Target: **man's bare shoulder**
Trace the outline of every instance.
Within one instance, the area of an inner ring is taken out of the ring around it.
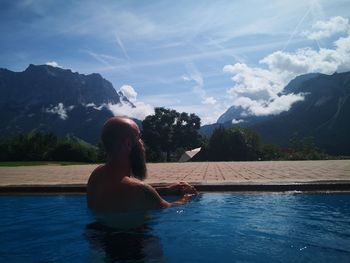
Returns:
[[[97,206],[97,202],[96,191],[97,187],[100,183],[102,175],[103,175],[104,165],[99,165],[101,166],[96,167],[89,177],[87,185],[87,197],[88,205],[90,208],[94,208]]]
[[[89,184],[94,183],[99,180],[100,177],[104,174],[105,166],[106,165],[100,165],[94,169],[91,174],[88,181],[88,185],[91,185]]]

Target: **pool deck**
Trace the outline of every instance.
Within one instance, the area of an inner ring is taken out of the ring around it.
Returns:
[[[199,162],[177,163],[148,163],[148,176],[146,182],[156,186],[182,181],[186,181],[195,185],[199,190],[208,191],[292,191],[296,190],[305,191],[330,190],[350,191],[350,160],[325,160],[321,161],[270,161],[248,162]],[[69,165],[65,166],[55,165],[44,165],[40,166],[0,167],[0,193],[23,192],[84,192],[86,188],[86,183],[90,174],[97,165]]]

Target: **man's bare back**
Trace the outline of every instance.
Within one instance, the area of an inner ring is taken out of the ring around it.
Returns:
[[[141,181],[146,175],[146,168],[143,143],[140,137],[140,132],[136,124],[131,119],[115,117],[109,120],[104,126],[102,134],[102,140],[105,145],[108,154],[107,163],[96,168],[91,175],[88,182],[87,191],[87,196],[88,206],[95,211],[106,212],[128,212],[143,211],[152,209],[163,208],[186,203],[196,191],[193,187],[186,183],[182,182],[163,188],[162,191],[171,194],[180,194],[179,200],[171,203],[164,200],[153,187]],[[113,140],[115,135],[115,143]],[[136,178],[137,175],[140,179]]]
[[[154,209],[168,206],[168,203],[164,202],[157,192],[150,186],[135,178],[130,177],[116,178],[109,175],[105,166],[103,165],[97,168],[92,174],[89,180],[88,187],[88,206],[94,210],[113,211],[126,212]]]

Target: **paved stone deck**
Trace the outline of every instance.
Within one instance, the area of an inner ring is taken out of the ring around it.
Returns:
[[[276,183],[310,182],[319,181],[350,181],[350,160],[327,160],[325,161],[277,161],[255,162],[216,162],[162,163],[148,164],[149,175],[146,181],[150,183],[170,183],[182,180],[192,183],[257,183],[261,184]],[[9,167],[0,167],[0,186],[19,185],[52,185],[61,184],[65,185],[82,184],[86,184],[89,176],[92,171],[97,165],[73,165],[65,166],[45,165],[43,166]]]

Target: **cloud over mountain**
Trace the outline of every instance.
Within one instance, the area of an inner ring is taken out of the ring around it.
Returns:
[[[106,105],[109,110],[116,116],[126,116],[137,119],[142,120],[148,115],[150,115],[154,113],[154,107],[151,105],[137,100],[137,93],[133,87],[129,85],[124,85],[120,88],[119,92],[127,98],[132,104],[128,103],[112,104],[110,103]]]
[[[124,95],[125,96],[132,102],[135,102],[137,97],[137,93],[133,87],[129,85],[123,85],[120,89],[120,90]]]
[[[66,120],[68,117],[67,111],[69,111],[73,109],[75,107],[72,105],[68,107],[65,107],[63,103],[62,104],[61,102],[57,104],[57,106],[50,107],[46,109],[47,114],[48,113],[57,114],[62,120]]]
[[[64,68],[60,65],[55,61],[49,61],[44,64],[54,67],[62,68]]]
[[[332,48],[321,48],[315,49],[310,47],[300,48],[292,52],[287,52],[282,50],[271,53],[259,61],[260,67],[252,67],[244,63],[239,63],[224,66],[224,72],[230,73],[234,82],[234,86],[227,91],[232,100],[232,105],[244,109],[244,115],[254,115],[258,116],[276,114],[289,110],[292,104],[296,102],[304,99],[305,94],[282,94],[284,88],[289,81],[299,75],[309,73],[316,72],[328,74],[350,70],[350,41],[349,20],[342,17],[334,17],[324,21],[319,21],[314,24],[308,34],[309,38],[316,40],[321,38],[333,36],[335,33],[341,34],[333,43]]]

